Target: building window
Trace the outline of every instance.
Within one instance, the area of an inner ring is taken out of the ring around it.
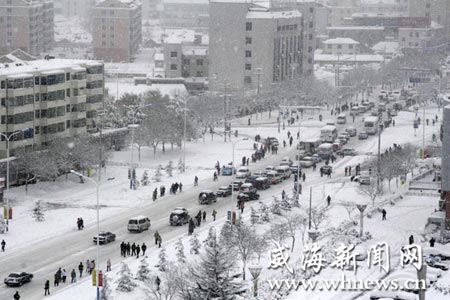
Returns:
[[[337,45],[337,49],[342,49],[342,45],[338,44],[340,45]]]
[[[252,57],[252,54],[250,50],[246,50],[245,53],[245,57],[250,58],[248,57]]]
[[[245,38],[246,44],[252,44],[252,38],[251,37],[247,37]]]
[[[328,44],[327,47],[327,49],[332,49],[332,45],[330,44]]]
[[[171,64],[170,66],[170,70],[177,70],[177,64]]]
[[[251,70],[251,64],[245,64],[245,70]]]
[[[201,71],[197,71],[196,76],[197,77],[203,77],[203,72]]]
[[[313,13],[314,11],[314,7],[310,7],[309,11],[311,12],[309,13]]]
[[[176,51],[172,51],[170,54],[171,58],[176,58],[177,56],[177,52]]]
[[[196,61],[196,65],[199,66],[203,66],[203,59],[197,59]]]
[[[349,47],[349,49],[353,49],[353,45],[351,44],[347,47]]]
[[[309,24],[309,28],[313,28],[313,21],[310,21]]]
[[[416,32],[415,35],[417,37],[419,37],[419,32]]]
[[[251,84],[252,82],[251,76],[245,76],[244,79],[244,83],[247,84]]]
[[[308,48],[308,52],[311,53],[313,49],[310,45]]]
[[[190,64],[190,59],[186,58],[184,59],[183,60],[183,64],[189,66]]]
[[[250,22],[246,22],[246,31],[252,31],[252,23]]]

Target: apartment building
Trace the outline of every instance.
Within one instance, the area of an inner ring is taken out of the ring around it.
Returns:
[[[60,12],[64,16],[68,18],[73,17],[77,17],[82,18],[86,20],[89,20],[91,16],[91,9],[95,4],[95,0],[55,0],[55,5],[58,3],[60,7]]]
[[[210,6],[209,71],[209,86],[211,90],[220,90],[226,84],[239,91],[252,90],[258,91],[271,88],[272,83],[299,76],[303,73],[303,21],[300,12],[296,9],[288,9],[284,10],[272,9],[246,1],[211,0]]]
[[[138,0],[104,0],[99,2],[92,9],[92,16],[94,57],[100,60],[116,62],[128,62],[133,60],[142,40],[142,22],[141,5]]]
[[[0,0],[0,55],[8,53],[16,49],[20,49],[34,55],[38,55],[51,49],[54,39],[54,9],[52,0]]]
[[[209,1],[207,0],[163,0],[161,16],[161,21],[164,28],[174,28],[207,29],[209,17],[208,13]]]
[[[430,20],[443,26],[447,37],[450,38],[450,0],[409,0],[408,5],[408,11],[410,17],[420,17],[429,18]]]
[[[104,79],[104,70],[102,62],[82,60],[71,60],[57,59],[24,61],[10,55],[2,59],[0,66],[0,98],[1,102],[0,111],[1,120],[0,131],[9,135],[18,132],[12,139],[10,146],[12,150],[22,147],[39,147],[58,137],[74,136],[88,132],[96,131],[97,123],[97,111],[103,107]],[[0,157],[5,158],[6,142],[2,136],[0,144]]]
[[[333,39],[329,39],[323,42],[324,46],[323,53],[325,54],[329,54],[338,56],[343,55],[350,55],[359,54],[360,52],[360,43],[352,39],[348,38],[335,38]]]

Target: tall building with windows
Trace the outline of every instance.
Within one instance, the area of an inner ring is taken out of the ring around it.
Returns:
[[[225,84],[229,84],[232,88],[240,91],[249,90],[262,90],[271,88],[272,83],[299,76],[303,73],[304,68],[303,55],[303,21],[300,12],[296,9],[272,9],[245,1],[211,0],[210,7],[209,69],[208,71],[210,90],[219,90]]]
[[[38,55],[51,49],[54,39],[54,9],[52,0],[0,0],[0,55],[8,53],[16,49],[20,49],[25,51],[34,55]]]
[[[133,60],[136,53],[142,40],[142,22],[141,3],[137,0],[102,0],[92,10],[92,18],[94,57],[105,61],[122,62],[128,62]]]
[[[20,134],[15,135],[10,145],[12,150],[22,147],[36,147],[45,144],[58,137],[74,136],[88,132],[97,131],[97,111],[103,107],[104,83],[104,70],[102,62],[77,60],[66,60],[60,59],[24,61],[12,56],[6,56],[1,59],[0,66],[0,98],[1,102],[0,111],[1,120],[0,131],[7,134],[12,134],[19,131]],[[6,143],[2,136],[0,144],[0,157],[5,157]]]

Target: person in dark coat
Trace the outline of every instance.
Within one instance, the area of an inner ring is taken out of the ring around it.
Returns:
[[[306,176],[304,172],[302,175],[302,181],[304,182],[306,178]]]
[[[157,276],[155,280],[155,282],[157,286],[157,290],[159,291],[161,282],[160,278]]]
[[[212,213],[213,219],[214,222],[216,219],[217,211],[215,210],[214,209]]]
[[[59,277],[57,273],[55,273],[54,276],[54,286],[59,286]]]
[[[130,255],[131,251],[131,247],[129,241],[126,245],[126,254],[129,255]]]
[[[203,211],[203,222],[206,222],[206,211]]]
[[[182,192],[182,188],[183,186],[181,182],[179,184],[179,191]]]
[[[189,222],[188,229],[188,234],[191,235],[192,235],[193,231],[194,233],[195,224],[192,218],[191,218]]]
[[[145,253],[147,249],[147,247],[145,243],[143,243],[141,247],[143,253],[142,254],[144,257],[145,255]]]
[[[13,300],[20,300],[20,296],[18,291],[15,292],[17,293],[15,293],[13,298],[15,299]]]
[[[414,239],[413,235],[410,235],[409,240],[409,244],[411,244],[409,245],[414,244]]]
[[[138,259],[139,257],[139,256],[141,249],[140,245],[138,244],[136,247],[136,255]]]
[[[1,246],[2,252],[6,252],[5,251],[6,242],[3,240],[2,239]]]
[[[50,295],[50,283],[48,279],[45,283],[44,288],[44,292],[45,290],[44,296]]]
[[[71,283],[75,283],[76,281],[76,272],[74,268],[71,273]]]
[[[80,277],[81,279],[82,275],[84,267],[82,263],[81,261],[78,267],[78,268],[80,275]]]
[[[382,211],[382,220],[386,220],[387,211],[383,208]]]
[[[160,235],[158,231],[155,231],[154,235],[155,241],[155,245],[157,245],[160,238]]]
[[[331,202],[331,197],[329,194],[327,197],[327,205],[330,206]]]
[[[194,186],[198,186],[198,178],[196,175],[194,178]]]
[[[132,256],[136,255],[136,246],[134,242],[131,247],[132,252],[131,253]]]
[[[434,247],[435,243],[435,239],[436,238],[432,237],[429,242],[430,246],[430,247]]]

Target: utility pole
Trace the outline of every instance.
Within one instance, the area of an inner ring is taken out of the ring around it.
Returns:
[[[381,133],[383,126],[382,124],[379,125],[378,140],[378,144],[377,163],[377,189],[380,189],[381,168]],[[380,119],[381,121],[381,118]]]
[[[309,207],[309,230],[311,230],[311,226],[312,212],[312,187],[310,187],[310,192]]]
[[[227,84],[224,84],[224,142],[227,142],[226,132],[227,126]]]

